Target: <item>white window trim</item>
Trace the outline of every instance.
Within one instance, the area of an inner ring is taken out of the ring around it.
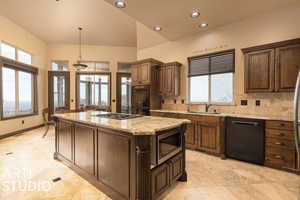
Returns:
[[[235,91],[235,72],[230,72],[233,73],[232,83],[233,91],[233,95],[232,102],[212,102],[211,99],[211,75],[213,75],[214,74],[209,74],[208,77],[208,82],[209,80],[208,87],[208,102],[191,102],[191,94],[190,90],[191,86],[191,77],[188,77],[187,75],[187,94],[188,104],[193,105],[204,105],[208,104],[215,105],[234,106],[236,105],[235,96],[236,98]],[[229,72],[228,72],[226,73],[231,73]],[[201,76],[200,74],[199,76]]]
[[[70,71],[70,61],[68,60],[51,60],[50,65],[50,71],[67,71],[65,72]],[[67,62],[68,63],[67,70],[53,70],[52,67],[52,63],[55,62]]]
[[[21,63],[23,63],[29,65],[33,65],[33,54],[28,51],[23,49],[11,44],[12,43],[9,43],[5,41],[0,41],[0,55],[2,56],[2,45],[1,45],[2,43],[10,46],[14,48],[15,50],[15,59],[12,59],[13,60],[17,61]],[[25,63],[19,60],[18,57],[18,52],[19,50],[24,52],[30,55],[31,57],[31,64]],[[4,55],[3,57],[7,58]],[[10,59],[12,58],[8,58],[9,59]]]

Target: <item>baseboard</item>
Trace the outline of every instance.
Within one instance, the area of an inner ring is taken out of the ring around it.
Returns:
[[[45,125],[43,124],[39,124],[41,125],[34,126],[29,128],[23,129],[9,133],[2,135],[0,135],[0,140],[6,138],[17,135],[18,134],[28,131],[36,129],[41,127]]]

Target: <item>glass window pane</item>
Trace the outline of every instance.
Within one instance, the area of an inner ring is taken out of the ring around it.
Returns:
[[[32,88],[33,90],[32,82],[33,84],[32,78],[32,74],[30,73],[18,71],[19,83],[19,112],[22,113],[28,113],[33,112],[33,93]]]
[[[68,71],[69,62],[67,61],[53,61],[51,64],[51,66],[52,70],[57,71],[57,70],[60,71]]]
[[[18,61],[31,65],[32,63],[32,58],[31,54],[25,52],[21,50],[16,51],[18,52]]]
[[[229,103],[233,101],[233,73],[225,73],[223,74],[219,74],[211,75],[211,101],[214,102],[222,102]]]
[[[16,113],[16,99],[15,78],[16,78],[15,75],[16,71],[12,69],[4,67],[2,69],[2,78],[3,84],[2,82],[3,96],[3,113],[4,117],[14,116]]]
[[[209,92],[208,93],[209,87],[209,80],[208,75],[204,75],[206,76],[201,76],[191,77],[190,80],[190,101],[193,102],[208,102]]]
[[[88,84],[81,82],[80,85],[80,105],[87,105],[86,92],[86,85]]]
[[[95,105],[99,105],[99,84],[95,84]]]
[[[16,49],[12,46],[5,43],[1,43],[1,55],[8,58],[13,59],[15,60],[16,58]]]
[[[109,94],[108,91],[109,93],[108,89],[108,85],[104,84],[101,84],[101,94],[100,105],[104,106],[108,106],[108,98]]]

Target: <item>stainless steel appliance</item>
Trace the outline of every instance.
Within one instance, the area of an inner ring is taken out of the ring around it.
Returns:
[[[298,77],[297,79],[295,92],[294,99],[294,135],[296,147],[298,158],[299,161],[300,146],[299,126],[300,125],[299,120],[299,106],[300,86],[300,73],[298,73]],[[300,165],[297,161],[298,165],[297,169],[300,169]]]
[[[174,156],[178,153],[182,151],[183,147],[182,143],[183,139],[182,137],[181,130],[179,129],[171,129],[173,130],[163,131],[159,132],[157,135],[152,137],[151,148],[151,163],[152,167],[156,167],[155,166],[165,162],[165,161]]]
[[[265,132],[264,134],[265,121],[263,120],[242,118],[228,117],[226,120],[226,155],[231,158],[250,162],[263,165],[264,163],[265,151],[264,146],[265,148]]]

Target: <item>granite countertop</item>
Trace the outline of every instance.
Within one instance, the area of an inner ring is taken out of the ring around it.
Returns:
[[[194,115],[210,116],[221,117],[235,117],[246,118],[255,119],[272,120],[289,121],[293,121],[293,116],[281,116],[262,114],[251,114],[233,113],[222,113],[218,114],[214,113],[196,112],[181,111],[171,110],[150,110],[154,112],[171,113],[185,114]]]
[[[160,117],[144,116],[131,119],[124,120],[120,120],[105,118],[98,117],[94,115],[101,114],[107,114],[107,112],[95,111],[90,111],[88,112],[68,113],[62,114],[58,114],[52,115],[55,117],[72,121],[77,122],[84,123],[89,125],[101,127],[116,130],[122,131],[130,133],[134,135],[155,135],[156,132],[174,128],[186,123],[190,123],[190,120],[182,119],[173,119]]]

